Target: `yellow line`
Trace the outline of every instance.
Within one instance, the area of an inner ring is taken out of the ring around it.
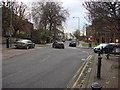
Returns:
[[[86,67],[89,62],[90,58],[92,58],[92,55],[90,55],[90,57],[89,55],[87,59],[89,59],[85,65],[78,78],[72,87],[72,88],[76,88],[75,87],[77,84],[79,80],[82,75],[84,70],[85,70]]]
[[[89,58],[91,58],[92,57],[92,55],[89,55],[84,63],[82,64],[82,66],[77,70],[76,74],[73,77],[69,82],[67,86],[67,88],[70,88],[68,86],[70,82],[74,79],[83,67],[84,65],[86,65],[86,63],[89,60]],[[72,87],[73,87],[74,85],[76,85],[75,83]],[[80,77],[80,75],[79,76]],[[77,80],[78,81],[78,80]],[[76,83],[76,82],[75,82]]]

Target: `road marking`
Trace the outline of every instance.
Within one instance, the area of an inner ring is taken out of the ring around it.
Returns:
[[[72,49],[78,49],[75,47],[66,47]]]
[[[80,60],[85,61],[87,59],[82,59]]]
[[[69,85],[71,85],[72,81],[74,81],[75,78],[78,76],[77,80],[75,80],[75,83],[72,85],[72,88],[75,88],[75,87],[77,84],[81,76],[82,76],[83,72],[85,69],[90,59],[92,58],[92,55],[89,55],[87,58],[86,61],[85,60],[81,67],[77,70],[76,74],[73,77],[69,82],[67,86],[67,88],[71,88]],[[79,74],[79,73],[81,73]],[[82,70],[82,71],[81,70]],[[80,71],[81,71],[81,72]]]
[[[81,72],[76,81],[73,85],[72,88],[76,88],[75,87],[80,79],[80,78],[82,75],[88,64],[90,59],[92,58],[92,55],[89,55],[87,59],[87,61],[84,66]]]
[[[46,61],[50,56],[51,55],[48,56],[42,60],[42,62]]]

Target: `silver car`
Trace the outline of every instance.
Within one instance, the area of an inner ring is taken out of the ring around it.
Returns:
[[[30,48],[34,48],[35,47],[35,43],[34,43],[30,40],[19,40],[15,42],[15,47],[18,48],[26,48],[26,49]]]

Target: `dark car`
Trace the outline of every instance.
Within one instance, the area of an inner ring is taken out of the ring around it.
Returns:
[[[76,47],[77,43],[77,41],[78,40],[74,39],[70,41],[69,46],[73,46]]]
[[[23,40],[19,40],[15,42],[15,47],[18,48],[26,48],[26,49],[30,48],[34,48],[35,46],[35,42],[34,44],[31,40],[27,40],[21,39]]]
[[[52,45],[53,48],[63,48],[64,50],[64,43],[63,42],[55,41]]]
[[[105,54],[113,52],[113,51],[115,47],[113,44],[109,44],[105,46],[102,51],[104,52],[102,53],[106,53]]]
[[[104,49],[104,51],[107,55],[107,53],[116,54],[120,54],[120,43],[109,43]]]

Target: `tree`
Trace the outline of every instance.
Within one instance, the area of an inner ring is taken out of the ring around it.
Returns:
[[[25,5],[22,1],[20,4],[17,2],[13,2],[13,7],[12,8],[14,13],[13,18],[13,26],[15,30],[14,34],[15,36],[18,31],[21,32],[19,31],[23,28],[21,28],[23,25],[23,23],[25,19],[26,13],[25,12],[27,7],[26,4]]]
[[[75,35],[76,39],[80,39],[80,32],[81,31],[77,30],[74,32],[74,37]]]
[[[45,30],[37,29],[38,30],[33,30],[32,33],[32,39],[36,40],[35,41],[35,43],[46,43],[44,42],[48,43],[52,41],[51,32],[49,30]]]
[[[105,34],[109,35],[107,36],[112,36],[113,33],[115,33],[120,36],[120,2],[85,2],[84,5],[86,9],[87,9],[89,13],[87,14],[89,14],[88,18],[90,21],[91,23],[92,21],[92,28],[96,31],[95,33],[97,37],[98,33]]]
[[[13,35],[16,35],[17,31],[20,31],[22,26],[24,25],[22,25],[25,19],[26,14],[25,11],[27,7],[26,4],[22,3],[23,2],[19,3],[14,1],[13,2],[5,1],[7,2],[2,1],[0,5],[1,5],[2,11],[2,16],[5,16],[3,17],[2,18],[2,22],[3,36],[7,34],[8,32],[8,34],[11,33],[12,34],[13,32]],[[12,28],[12,32],[11,30]]]
[[[46,29],[47,29],[53,32],[54,36],[54,39],[58,38],[57,37],[57,29],[61,28],[62,27],[64,22],[65,22],[68,15],[69,15],[67,10],[62,7],[62,3],[58,2],[48,2],[44,1],[46,2],[38,2],[35,4],[34,2],[35,7],[33,7],[32,13],[34,22],[38,25],[38,26],[36,27],[40,27],[39,25],[41,25],[42,24],[45,30]]]

